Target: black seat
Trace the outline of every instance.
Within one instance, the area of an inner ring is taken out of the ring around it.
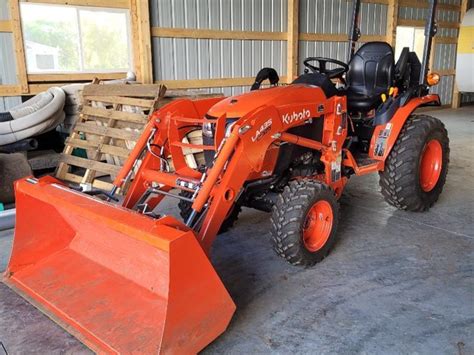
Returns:
[[[292,82],[292,84],[305,84],[317,86],[321,88],[325,94],[327,98],[331,97],[339,93],[335,86],[330,79],[327,78],[327,76],[320,73],[314,72],[316,73],[306,73],[301,75]]]
[[[381,93],[387,93],[394,80],[394,56],[392,47],[388,43],[382,42],[370,42],[361,46],[352,59],[349,64],[349,70],[347,74],[346,81],[348,86],[347,93],[348,107],[350,111],[367,112],[376,107],[381,103]]]

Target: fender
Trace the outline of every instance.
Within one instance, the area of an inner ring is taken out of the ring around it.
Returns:
[[[438,94],[431,94],[423,97],[415,98],[411,99],[406,105],[398,109],[391,120],[387,123],[376,126],[370,143],[369,156],[372,159],[385,162],[386,158],[387,158],[396,142],[401,131],[408,117],[419,107],[433,102],[439,104],[440,104],[440,100]],[[380,170],[383,170],[384,165],[380,164]]]

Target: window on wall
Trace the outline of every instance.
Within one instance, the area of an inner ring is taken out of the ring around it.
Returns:
[[[131,51],[129,11],[124,9],[92,8],[77,6],[62,6],[43,4],[21,3],[21,17],[28,73],[113,72],[130,71],[132,66]]]
[[[423,55],[424,39],[424,28],[403,26],[397,26],[396,35],[396,39],[395,58],[399,58],[401,52],[404,47],[409,47],[411,51],[415,51],[420,61]]]

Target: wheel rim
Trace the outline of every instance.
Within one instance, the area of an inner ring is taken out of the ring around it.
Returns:
[[[331,205],[326,201],[321,200],[316,202],[307,213],[303,227],[303,239],[305,247],[310,251],[313,252],[320,250],[326,243],[331,233],[333,222],[333,213]]]
[[[438,181],[441,174],[442,166],[442,158],[443,156],[442,147],[439,141],[435,139],[431,139],[425,146],[422,154],[420,168],[420,181],[421,187],[423,191],[428,192],[432,190],[436,185]]]

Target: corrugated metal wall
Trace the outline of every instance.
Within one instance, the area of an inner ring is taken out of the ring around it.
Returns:
[[[300,0],[299,24],[301,33],[336,34],[348,35],[349,31],[352,11],[352,2],[345,0]],[[320,56],[334,58],[343,61],[347,61],[349,48],[347,42],[299,41],[299,71],[303,72],[303,61],[306,57],[315,56]],[[360,23],[362,35],[385,35],[387,26],[387,5],[370,3],[363,3],[361,6],[361,19]]]
[[[16,66],[15,62],[13,42],[13,35],[10,33],[0,33],[0,84],[17,84]],[[6,111],[10,108],[20,103],[21,103],[21,97],[0,97],[0,111]],[[9,11],[8,0],[0,0],[0,20],[9,20]]]
[[[8,0],[0,0],[0,20],[8,20],[9,18]]]
[[[446,70],[455,69],[457,44],[450,44],[436,43],[433,49],[434,53],[434,63],[430,63],[433,70]],[[442,104],[450,104],[452,100],[453,87],[454,83],[454,76],[443,76],[440,82],[437,86],[433,87],[431,91],[440,95]],[[428,8],[419,8],[399,6],[399,19],[416,20],[426,20],[428,13]],[[460,12],[443,9],[438,9],[437,14],[438,21],[459,23]],[[440,27],[435,38],[448,37],[458,37],[458,29],[454,28],[446,28]],[[440,3],[455,5],[460,5],[460,0],[441,0]]]
[[[253,77],[264,66],[274,67],[282,76],[286,75],[286,66],[287,50],[286,41],[241,40],[182,39],[160,38],[153,38],[153,48],[154,74],[155,80],[201,79],[237,77]],[[190,28],[224,30],[287,32],[287,0],[151,0],[150,10],[152,26],[161,27]],[[235,88],[214,88],[213,92],[223,92],[227,95],[240,93],[245,88],[237,87]]]
[[[264,66],[274,67],[282,77],[286,75],[287,57],[286,41],[186,39],[153,38],[154,75],[156,80],[201,79],[227,77],[252,77]],[[287,0],[151,0],[151,26],[163,27],[282,32],[287,31]],[[345,0],[300,0],[300,32],[309,33],[347,34],[349,30],[352,2]],[[387,5],[364,3],[361,7],[361,30],[363,34],[376,35],[384,35],[387,27]],[[309,56],[326,56],[346,60],[348,49],[347,42],[324,42],[300,41],[299,47],[300,71],[302,71],[302,60]],[[232,94],[240,93],[244,88],[217,88],[212,90]]]
[[[335,34],[348,33],[350,22],[350,14],[352,7],[351,2],[344,0],[322,0],[318,1],[310,0],[300,0],[299,16],[300,32],[303,33],[324,33]]]
[[[450,104],[452,100],[453,88],[454,80],[454,76],[442,76],[440,81],[439,84],[431,88],[431,92],[438,94],[440,96],[442,105],[443,104]]]
[[[263,66],[275,67],[282,76],[286,74],[286,41],[213,40],[153,38],[153,50],[155,78],[164,80],[183,79],[199,79],[229,77],[252,77]],[[287,4],[285,0],[151,0],[152,26],[210,29],[286,32],[287,16]],[[299,21],[300,33],[347,34],[349,30],[352,2],[345,0],[300,0]],[[299,72],[303,70],[302,60],[309,56],[325,56],[343,60],[347,60],[348,46],[347,42],[331,42],[299,41]],[[361,31],[363,35],[385,35],[387,26],[387,4],[363,3],[361,7]],[[455,69],[456,44],[437,44],[434,49],[435,53],[434,69],[441,70]],[[399,18],[411,20],[425,20],[427,15],[427,9],[400,6],[399,11]],[[438,87],[432,90],[440,93],[443,104],[450,104],[452,95],[453,77],[444,77]],[[437,15],[439,21],[450,22],[459,22],[459,12],[440,8]],[[440,28],[438,36],[457,37],[458,30],[453,28]],[[245,88],[217,88],[212,91],[223,91],[226,95],[240,93]],[[441,3],[459,5],[461,0],[445,0]]]
[[[281,76],[286,76],[287,46],[285,41],[153,38],[153,63],[155,80],[205,79],[235,77],[252,77],[264,66],[275,67]],[[206,29],[281,32],[287,31],[287,0],[150,0],[151,23],[153,27],[191,28]],[[345,0],[300,0],[300,32],[305,33],[338,34],[348,34],[352,2]],[[361,7],[361,30],[363,35],[386,35],[388,5],[370,3],[363,3]],[[306,56],[325,56],[343,60],[347,58],[348,46],[346,42],[329,42],[299,41],[299,71],[302,72],[302,61]],[[0,84],[17,84],[12,34],[0,32]],[[456,52],[456,44],[437,44],[434,49],[435,53],[434,68],[440,70],[454,69]],[[427,14],[427,9],[404,7],[399,7],[399,17],[403,19],[424,20]],[[450,103],[453,82],[452,77],[443,79],[438,87],[434,89],[441,93],[443,104]],[[458,22],[459,12],[442,9],[438,11],[438,20],[449,22]],[[213,92],[222,92],[227,95],[240,93],[247,88],[235,87],[233,88],[213,88]],[[0,0],[0,19],[8,19],[8,0]],[[454,28],[440,28],[438,36],[456,37],[458,30]],[[0,99],[0,110],[19,102],[19,98]],[[441,3],[460,5],[460,0],[445,0]]]

